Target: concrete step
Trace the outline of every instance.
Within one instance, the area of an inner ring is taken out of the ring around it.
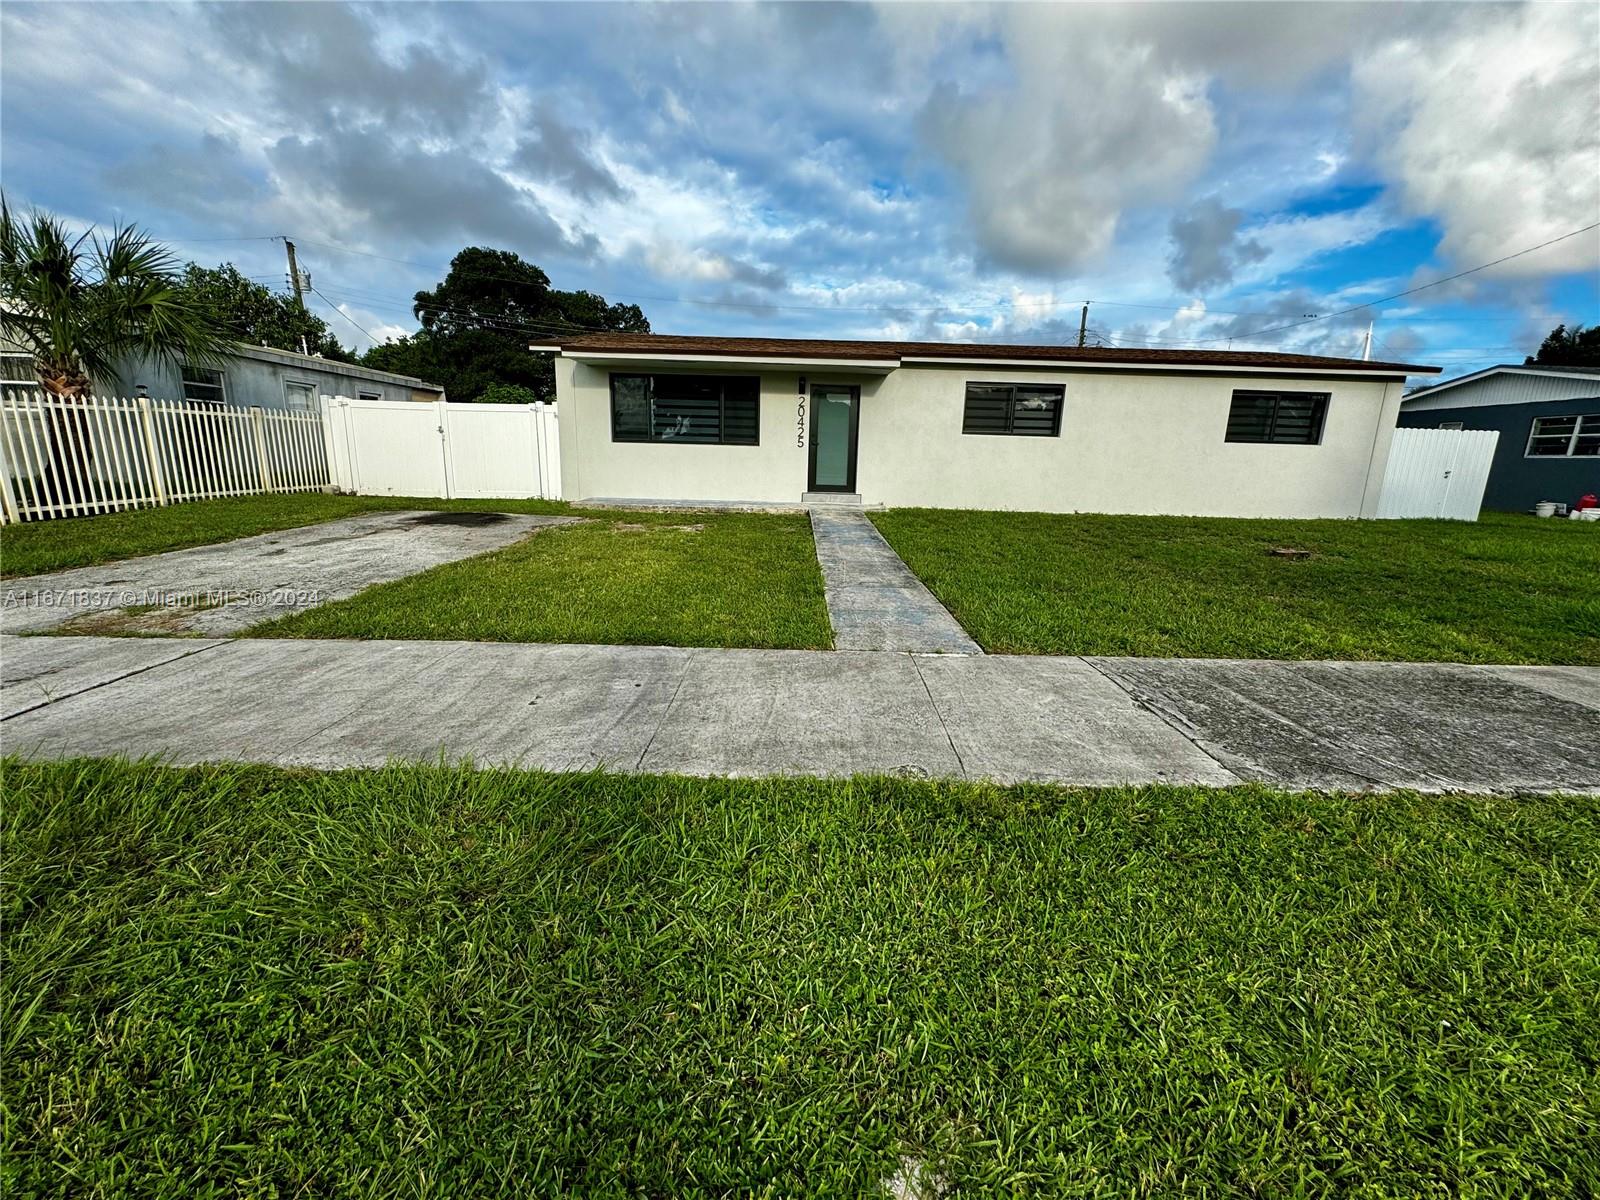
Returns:
[[[801,503],[808,506],[859,509],[863,507],[862,495],[855,493],[817,492],[806,492],[802,494]]]

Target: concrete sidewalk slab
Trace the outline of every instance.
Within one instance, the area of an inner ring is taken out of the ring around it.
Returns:
[[[353,595],[364,588],[509,545],[535,531],[581,518],[513,514],[402,511],[361,515],[209,545],[6,582],[0,597],[0,629],[7,633],[34,632],[65,626],[83,632],[137,632],[225,636],[278,616]],[[151,611],[131,613],[127,609],[151,607]]]
[[[375,765],[397,758],[416,760],[469,760],[477,763],[561,770],[635,770],[664,718],[686,668],[690,651],[681,648],[628,647],[617,653],[595,646],[443,643],[444,652],[398,682],[381,683],[350,712],[295,746],[294,760],[310,766]],[[293,648],[307,643],[278,643]]]
[[[1499,668],[1444,664],[1129,659],[1090,660],[1239,776],[1293,787],[1548,790],[1600,790],[1600,710],[1504,678]]]
[[[818,560],[824,576],[825,596],[838,650],[891,651],[977,655],[983,651],[891,548],[869,519],[861,511],[812,509],[810,516]]]
[[[1555,694],[1595,695],[1600,669],[1475,667],[1444,665],[984,657],[609,646],[266,640],[0,639],[0,663],[12,663],[0,701],[22,710],[0,725],[4,751],[31,757],[158,755],[180,762],[233,760],[325,767],[446,759],[564,770],[597,767],[710,775],[847,775],[867,773],[1077,784],[1258,781],[1289,787],[1600,791],[1600,708]],[[15,686],[31,698],[55,649],[63,651],[56,694],[72,691],[41,708],[12,701]]]
[[[915,659],[967,774],[1006,782],[1031,780],[1114,785],[1159,780],[1177,783],[1226,784],[1239,781],[1233,774],[1081,658],[991,656],[975,659],[929,656]]]
[[[11,717],[207,649],[226,644],[220,641],[196,639],[101,639],[0,637],[0,719]]]
[[[880,773],[922,777],[962,775],[961,765],[918,673],[916,660],[906,655],[842,655],[828,652],[699,650],[692,655],[676,697],[640,765],[649,772],[744,776],[779,774],[842,775]]]
[[[1511,682],[1545,692],[1556,697],[1595,709],[1600,709],[1600,669],[1575,666],[1530,666],[1509,665],[1486,668],[1493,673]]]

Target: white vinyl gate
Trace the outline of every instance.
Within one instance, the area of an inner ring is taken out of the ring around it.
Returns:
[[[335,487],[356,494],[488,499],[561,498],[556,405],[513,405],[359,400],[341,396],[322,398],[329,464]]]
[[[1377,518],[1438,518],[1474,521],[1478,518],[1499,435],[1498,431],[1398,428],[1394,433],[1377,513]]]

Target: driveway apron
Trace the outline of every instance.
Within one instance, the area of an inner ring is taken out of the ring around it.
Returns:
[[[445,563],[502,548],[541,528],[574,522],[578,518],[487,513],[399,511],[362,515],[208,545],[5,582],[0,601],[0,629],[9,634],[55,630],[65,633],[229,636],[259,622],[349,596],[373,584],[395,580]]]

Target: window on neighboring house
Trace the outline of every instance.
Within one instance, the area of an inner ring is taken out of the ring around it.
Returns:
[[[728,376],[612,374],[610,378],[613,441],[668,443],[759,445],[759,377],[749,376]]]
[[[968,383],[966,387],[962,430],[963,434],[986,434],[1049,437],[1059,436],[1064,392],[1064,385]]]
[[[31,383],[35,382],[35,377],[33,357],[27,354],[4,353],[0,355],[0,381],[12,383],[20,382]]]
[[[1525,457],[1600,457],[1600,413],[1594,414],[1534,418]]]
[[[286,380],[284,384],[286,407],[292,411],[307,412],[316,411],[318,406],[315,385],[306,382]]]
[[[360,390],[358,393],[358,399],[370,401],[380,401],[384,399],[382,391]]]
[[[1464,430],[1464,422],[1460,421],[1451,421],[1449,422],[1442,422],[1436,427],[1441,430]]]
[[[1319,444],[1322,434],[1329,397],[1326,393],[1291,392],[1234,391],[1224,440],[1230,442],[1290,444]]]
[[[183,398],[187,400],[222,405],[226,400],[224,374],[221,370],[200,367],[182,366],[181,371]]]

